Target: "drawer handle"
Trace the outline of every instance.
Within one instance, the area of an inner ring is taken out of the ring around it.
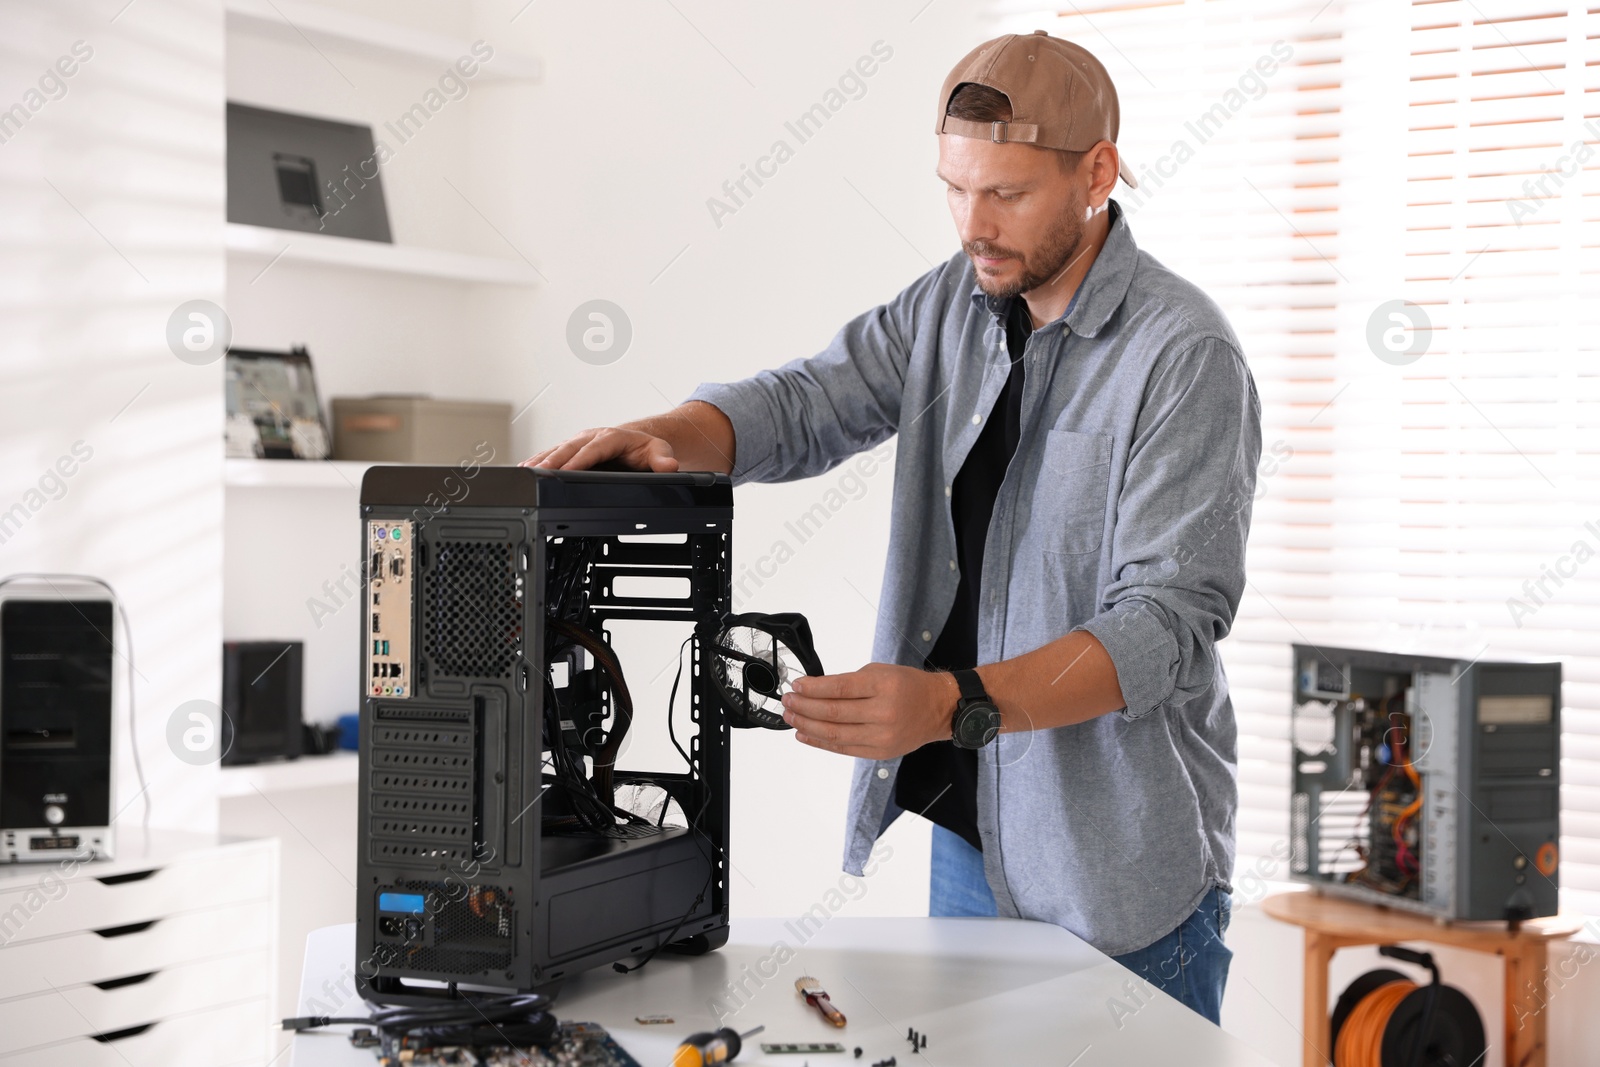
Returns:
[[[109,1043],[140,1035],[152,1029],[157,1024],[153,1022],[98,1034],[90,1035],[93,1040],[102,1043]]]
[[[143,932],[153,927],[159,920],[146,921],[94,930],[93,932],[103,938],[114,938]]]
[[[133,975],[92,983],[95,987],[103,991],[108,991],[128,986],[137,985],[147,981],[159,972],[154,971]]]
[[[155,868],[147,870],[131,872],[95,878],[102,884],[108,886],[113,886],[142,881],[157,873],[160,869]]]

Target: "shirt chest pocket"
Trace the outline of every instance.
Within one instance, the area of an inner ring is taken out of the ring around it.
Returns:
[[[1098,552],[1103,540],[1110,484],[1112,441],[1111,435],[1055,430],[1048,433],[1042,455],[1041,466],[1032,501],[1032,523],[1044,551],[1074,555]]]

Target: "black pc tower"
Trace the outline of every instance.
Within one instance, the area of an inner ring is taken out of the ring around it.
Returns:
[[[388,1003],[459,986],[527,991],[551,986],[567,975],[658,950],[709,952],[728,939],[729,719],[719,705],[710,656],[730,610],[732,488],[727,476],[470,468],[373,467],[363,477],[360,533],[365,571],[361,693],[357,972],[364,997]],[[671,673],[671,662],[622,662],[612,631],[641,622],[669,627],[680,648],[674,766],[625,769],[631,736],[674,726],[665,707],[635,707],[627,682]]]
[[[1290,723],[1292,749],[1291,870],[1294,877],[1327,892],[1451,920],[1521,920],[1557,914],[1559,881],[1561,704],[1561,664],[1478,661],[1295,644],[1295,682]]]
[[[108,586],[96,580],[67,575],[8,577],[0,591],[0,862],[107,859],[115,856],[113,822],[116,682],[116,659],[128,655],[116,639],[116,601]]]

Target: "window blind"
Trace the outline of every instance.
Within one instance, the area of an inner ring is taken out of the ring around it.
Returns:
[[[1600,6],[1498,0],[1083,0],[1058,13],[1002,7],[1002,31],[1045,30],[1087,46],[1112,72],[1122,103],[1121,147],[1142,187],[1117,191],[1142,248],[1199,285],[1227,311],[1247,354],[1262,398],[1264,444],[1243,604],[1223,652],[1239,721],[1239,864],[1235,879],[1247,898],[1288,873],[1290,647],[1297,642],[1487,659],[1559,659],[1564,663],[1562,884],[1566,905],[1600,912],[1600,344],[1600,12]]]

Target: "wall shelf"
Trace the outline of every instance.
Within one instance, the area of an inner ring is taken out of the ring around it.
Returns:
[[[358,491],[364,474],[370,463],[349,461],[271,460],[229,458],[224,460],[224,484],[230,488],[325,489]]]
[[[382,60],[400,59],[448,67],[464,56],[472,58],[472,41],[423,31],[302,0],[225,0],[226,22],[228,30],[329,47]],[[482,62],[474,77],[495,80],[537,81],[543,74],[540,60],[496,49],[490,61]]]
[[[317,264],[345,268],[395,273],[453,281],[533,287],[538,281],[537,271],[523,261],[263,227],[229,222],[226,227],[226,246],[231,256],[261,261],[263,269],[275,261]]]

